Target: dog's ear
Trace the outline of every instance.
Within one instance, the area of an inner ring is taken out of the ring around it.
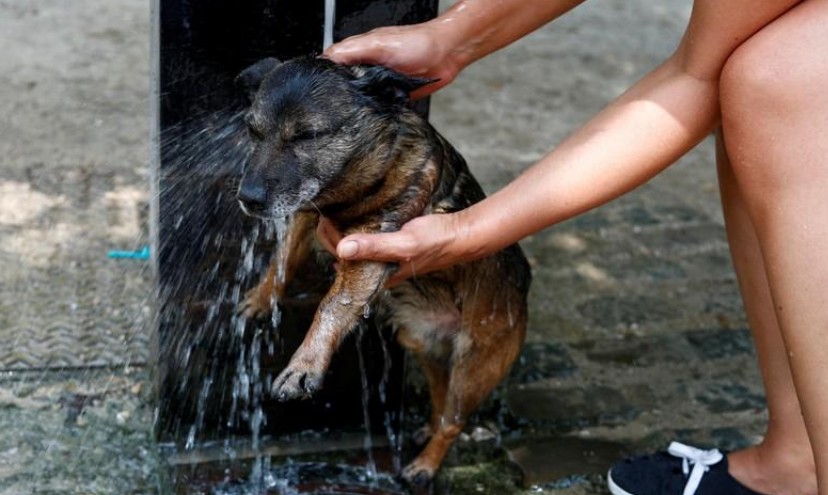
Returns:
[[[383,66],[363,66],[352,68],[356,78],[352,83],[357,89],[366,94],[374,97],[385,103],[397,105],[402,105],[408,102],[410,93],[426,85],[437,81],[439,79],[432,79],[408,76]]]
[[[243,70],[235,79],[236,85],[246,91],[251,101],[252,101],[261,84],[268,73],[283,63],[275,58],[270,57],[261,60]]]

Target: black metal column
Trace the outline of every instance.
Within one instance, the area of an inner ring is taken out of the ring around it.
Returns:
[[[229,433],[249,434],[254,407],[260,406],[266,417],[261,433],[279,435],[307,430],[359,430],[363,425],[362,378],[355,338],[350,338],[336,356],[322,392],[312,400],[280,404],[265,395],[262,404],[253,396],[258,387],[265,390],[301,341],[330,275],[323,267],[311,265],[285,302],[278,331],[270,322],[240,322],[233,309],[246,290],[253,287],[265,271],[276,244],[275,229],[240,213],[233,191],[249,148],[239,114],[246,105],[245,97],[232,82],[243,68],[268,55],[283,59],[322,51],[326,0],[298,2],[294,0],[157,0],[155,16],[157,43],[157,129],[158,159],[154,170],[153,255],[158,290],[157,323],[154,339],[155,389],[158,406],[157,430],[161,439],[181,443],[191,440],[220,438]],[[369,410],[373,429],[380,430],[399,407],[402,382],[402,356],[382,327],[368,322],[361,342],[371,397]],[[420,22],[436,15],[436,0],[340,0],[335,2],[334,40],[383,25]]]

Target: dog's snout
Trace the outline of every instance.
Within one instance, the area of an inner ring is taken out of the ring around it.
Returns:
[[[266,205],[267,195],[265,184],[261,181],[243,180],[238,190],[237,197],[243,204],[256,208],[261,208]]]

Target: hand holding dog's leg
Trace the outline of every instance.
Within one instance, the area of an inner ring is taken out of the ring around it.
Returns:
[[[316,313],[312,324],[303,342],[294,354],[289,364],[274,381],[271,392],[280,400],[287,400],[311,395],[320,388],[332,357],[343,339],[364,315],[364,306],[371,303],[387,278],[388,265],[384,263],[368,262],[352,262],[342,264],[332,287],[323,299]]]
[[[465,225],[457,220],[462,212],[448,214],[436,214],[415,218],[407,223],[398,232],[374,234],[356,234],[348,235],[337,244],[337,256],[341,259],[377,260],[397,263],[400,267],[388,280],[388,286],[394,286],[407,279],[445,268],[463,262],[470,261],[491,254],[495,250],[484,250],[474,239],[468,239]]]

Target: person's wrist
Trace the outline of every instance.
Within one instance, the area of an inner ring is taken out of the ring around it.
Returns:
[[[469,214],[468,210],[463,210],[446,215],[448,222],[444,243],[448,256],[459,261],[465,261],[479,258],[485,256],[485,248],[480,243],[474,231],[474,220]]]
[[[471,51],[464,36],[465,30],[460,22],[455,19],[445,19],[440,16],[424,23],[430,38],[435,45],[438,54],[436,58],[446,71],[455,76],[473,61],[471,57]]]

